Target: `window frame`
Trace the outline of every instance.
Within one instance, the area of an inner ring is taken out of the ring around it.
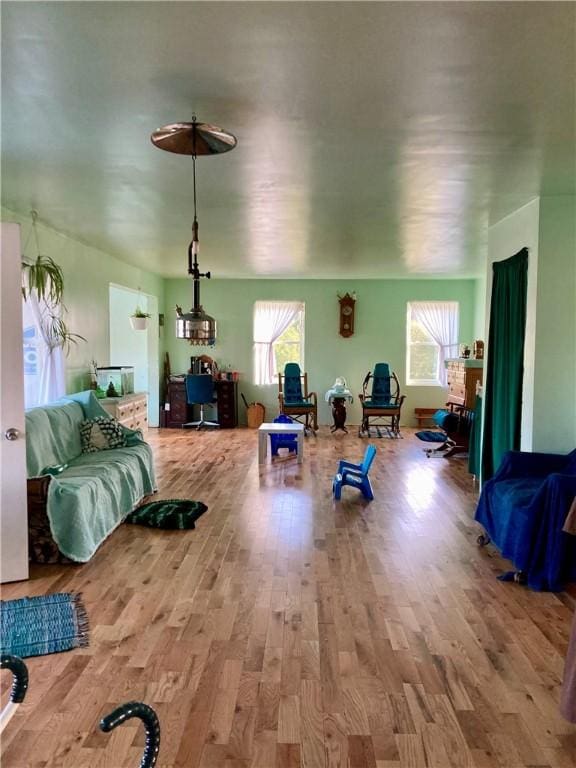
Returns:
[[[411,337],[412,313],[412,306],[421,302],[416,301],[410,302],[410,300],[407,305],[406,340],[406,386],[437,387],[442,387],[443,385],[439,378],[440,374],[440,352],[441,348],[439,344],[433,340],[426,342],[412,342]],[[414,345],[433,347],[436,349],[436,363],[437,379],[415,379],[410,376],[411,370],[411,350]],[[438,303],[444,303],[439,300]]]
[[[294,360],[291,362],[297,362],[303,372],[305,369],[305,346],[304,342],[305,324],[305,305],[303,304],[302,308],[299,312],[297,317],[300,327],[300,338],[299,342],[282,342],[285,344],[295,344],[299,343],[300,347],[300,360]],[[277,372],[279,371],[277,363],[276,352],[276,347],[279,343],[279,339],[273,343],[274,359]],[[285,334],[296,321],[284,331]]]
[[[298,362],[300,368],[304,371],[305,359],[305,302],[297,299],[255,299],[253,306],[253,331],[252,335],[254,352],[253,359],[253,372],[252,383],[258,387],[278,386],[278,373],[283,371],[283,366],[278,367],[277,350],[280,338],[297,323],[299,324],[299,341],[283,342],[287,344],[300,344],[300,355],[297,361],[293,358],[291,361]],[[290,325],[284,329],[282,336],[272,342],[256,342],[256,322],[258,305],[297,305],[296,312]],[[260,382],[258,374],[261,370],[257,360],[256,348],[258,344],[265,344],[271,347],[271,353],[268,358],[273,364],[274,374],[270,379],[270,373],[264,375],[264,380]]]

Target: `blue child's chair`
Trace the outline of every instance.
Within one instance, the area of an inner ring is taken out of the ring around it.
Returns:
[[[333,481],[333,493],[336,500],[341,500],[341,495],[342,487],[346,485],[354,487],[360,490],[364,497],[369,500],[373,500],[374,496],[368,474],[376,453],[376,447],[370,443],[366,449],[363,460],[361,464],[356,464],[342,460],[339,463],[338,469]]]
[[[297,434],[272,434],[271,432],[270,436],[271,450],[272,456],[277,456],[279,448],[287,448],[290,453],[297,453]],[[273,423],[293,423],[293,420],[287,416],[281,414],[273,420]]]

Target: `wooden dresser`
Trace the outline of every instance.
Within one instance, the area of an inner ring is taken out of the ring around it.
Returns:
[[[476,397],[476,384],[482,385],[483,367],[483,360],[467,359],[459,358],[445,360],[447,370],[448,386],[448,396],[447,403],[453,403],[470,409],[474,409]]]
[[[195,420],[194,407],[187,404],[185,381],[172,381],[168,383],[166,398],[169,409],[166,413],[166,428],[180,428],[184,424]],[[237,382],[219,380],[214,382],[216,394],[217,416],[217,421],[222,428],[235,428],[238,423],[238,405]]]
[[[120,423],[128,428],[146,430],[148,426],[148,414],[147,393],[135,393],[116,398],[106,398],[99,400],[104,409]]]

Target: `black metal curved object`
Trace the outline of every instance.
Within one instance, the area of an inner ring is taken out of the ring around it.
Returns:
[[[104,732],[108,733],[128,720],[135,717],[141,719],[145,727],[146,741],[144,753],[139,768],[153,768],[156,764],[158,757],[160,745],[160,726],[158,718],[154,710],[144,703],[132,701],[121,705],[100,721],[100,729]]]
[[[27,667],[20,657],[7,654],[2,654],[0,658],[0,669],[8,669],[12,672],[13,678],[13,682],[10,697],[10,701],[16,704],[22,703],[27,693],[29,680]]]

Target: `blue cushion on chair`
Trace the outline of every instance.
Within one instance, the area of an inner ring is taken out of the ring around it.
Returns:
[[[284,376],[284,401],[286,405],[299,405],[306,402],[303,397],[302,391],[300,366],[296,363],[287,363],[285,367]]]
[[[212,375],[208,374],[188,374],[185,380],[185,384],[188,404],[201,404],[212,403],[214,396],[214,384]]]
[[[459,421],[458,415],[455,413],[444,409],[440,409],[433,414],[432,419],[435,425],[447,432],[453,432],[458,429]]]
[[[380,407],[389,405],[391,399],[390,376],[390,372],[388,363],[377,363],[374,368],[373,377],[373,381],[371,399],[371,405],[366,407]]]
[[[390,410],[398,410],[398,405],[388,402],[380,404],[369,400],[363,403],[363,408],[367,409]]]

